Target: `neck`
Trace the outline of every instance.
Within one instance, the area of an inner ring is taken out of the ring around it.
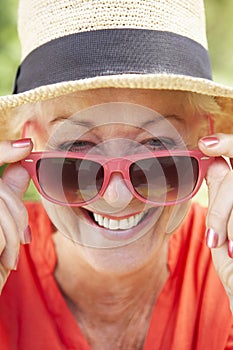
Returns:
[[[55,277],[61,289],[68,306],[76,319],[80,327],[87,339],[92,343],[90,339],[103,339],[102,334],[99,334],[99,330],[104,330],[105,339],[108,333],[113,342],[112,334],[116,334],[117,340],[115,339],[113,348],[117,349],[115,341],[119,341],[119,334],[128,334],[127,339],[127,343],[131,338],[134,342],[135,333],[143,333],[139,337],[140,341],[144,339],[149,323],[152,308],[168,276],[167,263],[167,244],[164,245],[155,256],[151,257],[143,266],[132,271],[123,273],[117,273],[102,271],[98,271],[78,255],[76,246],[72,248],[72,242],[68,241],[64,242],[64,238],[58,234],[55,237],[55,241],[58,259],[57,267],[55,273]],[[93,329],[93,323],[98,325],[98,330]],[[132,349],[140,348],[133,343]],[[118,348],[123,348],[123,340]],[[63,264],[58,264],[60,260]],[[104,349],[103,343],[101,348]],[[109,339],[107,343],[109,346]]]

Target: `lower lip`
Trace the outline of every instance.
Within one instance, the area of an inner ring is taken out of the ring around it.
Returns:
[[[140,234],[140,233],[145,227],[148,223],[158,208],[159,207],[155,208],[149,209],[148,213],[145,216],[140,223],[127,230],[110,230],[96,224],[94,220],[91,219],[86,209],[81,209],[84,214],[85,218],[88,222],[89,224],[95,228],[95,232],[100,234],[102,235],[109,240],[116,241],[125,241],[131,239],[136,236]]]

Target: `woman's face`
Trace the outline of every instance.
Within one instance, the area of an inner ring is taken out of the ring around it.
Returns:
[[[164,91],[119,89],[101,89],[90,91],[85,91],[62,97],[52,102],[43,102],[42,110],[28,128],[28,132],[33,138],[35,147],[33,151],[54,150],[99,154],[109,157],[122,157],[132,154],[170,149],[192,149],[197,148],[197,142],[203,131],[203,117],[194,112],[184,93]],[[112,271],[129,271],[142,266],[165,247],[169,234],[179,226],[185,215],[189,206],[188,202],[173,206],[165,207],[146,204],[138,199],[131,193],[119,172],[115,172],[111,176],[108,186],[102,196],[95,201],[82,207],[68,207],[60,206],[44,200],[44,205],[51,219],[59,232],[72,241],[78,256],[86,261],[97,269]],[[204,129],[208,132],[207,119],[204,123]]]

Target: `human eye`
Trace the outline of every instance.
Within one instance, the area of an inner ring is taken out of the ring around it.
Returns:
[[[151,138],[151,139],[144,141],[143,144],[145,146],[152,150],[164,150],[177,148],[177,143],[175,140],[168,138]]]
[[[61,151],[78,152],[87,152],[92,148],[95,146],[92,142],[88,141],[80,140],[76,141],[78,140],[71,142],[66,142],[60,145],[59,145],[58,149]]]

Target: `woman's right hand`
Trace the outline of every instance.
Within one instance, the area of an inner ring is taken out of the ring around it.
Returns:
[[[9,141],[0,141],[0,166],[9,163],[9,165],[4,172],[2,178],[0,178],[0,294],[6,282],[11,270],[16,270],[18,261],[20,245],[30,243],[30,229],[28,226],[28,214],[22,200],[24,194],[28,186],[30,178],[26,170],[20,165],[20,161],[28,155],[32,150],[33,145],[30,139],[21,139],[23,140]]]

